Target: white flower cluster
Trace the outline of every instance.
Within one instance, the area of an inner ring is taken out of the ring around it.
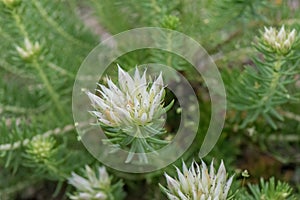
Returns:
[[[291,31],[286,31],[284,25],[283,25],[279,31],[272,27],[268,28],[264,28],[265,30],[263,34],[263,39],[267,45],[271,47],[272,49],[281,53],[287,53],[290,49],[295,41],[296,37],[296,30],[294,29]]]
[[[97,117],[99,121],[109,126],[115,127],[125,125],[123,126],[138,125],[146,125],[156,119],[160,118],[163,113],[163,105],[164,89],[162,75],[160,74],[150,87],[150,83],[146,79],[146,69],[141,77],[137,68],[135,71],[134,77],[132,77],[118,66],[118,86],[114,84],[110,78],[107,78],[108,87],[101,84],[99,84],[100,89],[98,91],[101,97],[100,97],[88,91],[87,94],[90,99],[95,110],[91,112]]]
[[[209,172],[205,163],[202,161],[201,167],[194,161],[189,169],[183,161],[183,173],[176,167],[178,178],[179,179],[175,179],[166,174],[165,175],[167,182],[167,189],[161,186],[167,195],[168,199],[173,200],[226,200],[233,178],[233,176],[230,177],[228,181],[225,167],[223,161],[222,161],[217,173],[216,174],[212,161],[211,163]]]
[[[16,49],[21,57],[22,58],[25,60],[27,60],[31,58],[33,56],[37,54],[40,50],[40,46],[38,42],[35,42],[33,45],[30,40],[26,37],[24,40],[24,48],[22,48],[18,46],[17,45]]]
[[[98,176],[99,174],[98,178],[96,174],[89,166],[85,166],[85,171],[87,178],[85,178],[73,172],[72,171],[72,175],[68,180],[69,184],[73,185],[77,190],[77,193],[70,195],[70,199],[75,200],[104,200],[108,199],[109,194],[108,193],[111,187],[111,181],[105,167],[99,167],[98,170]]]

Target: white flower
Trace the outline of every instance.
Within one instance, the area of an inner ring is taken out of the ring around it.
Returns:
[[[117,196],[116,194],[118,193],[120,198],[121,198],[125,195],[124,194],[120,192],[122,185],[121,181],[114,186],[111,185],[111,180],[107,172],[105,167],[99,167],[98,170],[98,177],[96,174],[90,167],[86,165],[85,168],[85,175],[87,178],[80,176],[72,171],[72,176],[68,179],[68,183],[74,186],[77,190],[77,192],[72,195],[70,195],[70,199],[75,200],[106,200],[111,199],[112,196]],[[117,193],[114,195],[113,192]]]
[[[137,67],[134,74],[132,77],[118,66],[118,85],[115,85],[110,78],[107,78],[107,87],[98,83],[99,89],[96,90],[96,94],[89,92],[86,92],[95,110],[90,112],[103,124],[101,124],[105,131],[108,130],[108,138],[102,141],[107,144],[111,143],[113,147],[121,148],[129,150],[128,156],[124,162],[128,163],[138,158],[140,162],[147,163],[148,159],[146,155],[147,152],[154,152],[162,146],[170,143],[161,136],[166,132],[163,126],[164,119],[163,116],[173,105],[173,100],[168,106],[164,107],[163,98],[164,100],[164,86],[161,72],[159,75],[153,82],[146,79],[146,69],[141,76]]]
[[[146,77],[146,70],[141,77],[137,68],[135,71],[134,77],[132,77],[118,66],[118,86],[114,84],[110,78],[106,78],[108,87],[98,83],[100,89],[96,91],[100,93],[100,97],[88,91],[87,94],[90,99],[95,110],[91,112],[97,117],[99,121],[108,126],[117,126],[146,125],[161,117],[164,112],[163,104],[164,90],[162,75],[160,74],[150,87],[150,82],[147,82]]]
[[[37,54],[40,50],[40,46],[38,42],[35,42],[33,45],[27,37],[24,40],[24,48],[22,48],[18,46],[16,46],[16,49],[21,57],[26,60]]]
[[[290,49],[295,41],[296,37],[296,30],[294,29],[291,31],[286,31],[284,25],[283,25],[279,31],[272,27],[268,28],[264,27],[265,30],[263,34],[263,39],[267,45],[271,47],[272,49],[277,51],[281,53],[287,53]]]
[[[209,170],[203,160],[201,167],[194,161],[189,169],[183,161],[182,173],[176,166],[177,175],[177,179],[175,179],[166,174],[165,175],[167,182],[167,189],[161,186],[167,195],[168,199],[173,200],[226,200],[233,178],[233,176],[230,177],[228,181],[225,167],[223,161],[222,162],[216,174],[212,161]]]

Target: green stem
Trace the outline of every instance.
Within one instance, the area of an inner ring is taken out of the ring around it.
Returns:
[[[272,80],[270,84],[270,86],[268,92],[263,98],[261,103],[263,104],[261,105],[265,105],[265,103],[269,101],[272,97],[276,91],[279,83],[279,81],[281,77],[279,72],[281,68],[281,63],[279,58],[275,64],[272,76]]]
[[[284,117],[294,120],[300,122],[300,115],[297,115],[297,114],[286,111],[282,111],[281,113],[282,113]]]
[[[61,116],[64,116],[64,111],[59,100],[59,98],[57,94],[51,85],[47,77],[42,68],[39,64],[35,55],[32,59],[32,65],[36,70],[37,71],[40,78],[47,90],[54,104]],[[19,29],[21,33],[25,38],[29,38],[28,36],[28,32],[27,32],[25,27],[21,20],[20,15],[14,11],[13,10],[12,15],[15,20],[17,28]]]
[[[69,175],[65,173],[61,170],[57,168],[58,167],[54,165],[54,164],[47,160],[45,160],[44,164],[48,170],[49,171],[56,175],[63,180],[66,180],[69,176]]]
[[[90,49],[90,46],[71,35],[67,32],[57,23],[50,17],[49,17],[47,12],[38,1],[34,0],[32,1],[34,5],[44,20],[58,32],[56,33],[58,33],[66,39],[72,42],[77,45],[87,49]]]
[[[50,96],[50,97],[55,105],[58,111],[61,116],[64,116],[64,111],[62,107],[62,105],[57,94],[51,85],[47,77],[42,68],[39,64],[35,56],[32,61],[32,64],[33,66],[36,70],[37,71],[40,78],[47,90]]]
[[[17,11],[12,11],[12,15],[16,23],[16,25],[22,34],[22,36],[23,34],[25,38],[28,38],[28,34],[26,30],[24,25],[22,24],[20,16],[15,12]]]
[[[65,75],[74,79],[75,79],[75,75],[59,66],[53,63],[49,62],[47,65],[48,67],[54,70],[62,75]]]
[[[27,74],[25,70],[23,69],[18,68],[14,66],[9,63],[8,64],[5,60],[1,60],[3,61],[0,61],[0,68],[1,68],[12,74],[16,75],[22,78],[29,79],[34,79],[34,76]]]
[[[0,103],[0,115],[3,111],[7,111],[9,112],[23,114],[28,112],[28,109],[21,107],[15,106],[5,105]]]
[[[46,138],[51,136],[54,135],[64,134],[71,131],[75,129],[75,127],[74,126],[70,124],[71,125],[66,125],[65,127],[61,128],[57,128],[53,130],[50,130],[40,135],[40,134],[37,135],[30,139],[28,138],[22,141],[17,141],[13,143],[1,144],[0,147],[0,151],[11,151],[20,148],[29,144],[29,143],[37,138],[42,136],[42,137]],[[83,126],[87,126],[85,125],[80,125]]]
[[[0,34],[4,39],[10,41],[8,42],[13,42],[13,40],[12,36],[6,33],[2,28],[1,26],[0,29]]]
[[[157,4],[156,0],[152,0],[152,2],[151,0],[152,6],[156,13],[160,13],[161,11],[161,9]]]

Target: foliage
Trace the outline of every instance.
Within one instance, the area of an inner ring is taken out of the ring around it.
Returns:
[[[274,177],[273,177],[268,181],[264,181],[264,179],[260,179],[260,185],[254,184],[248,184],[249,190],[250,191],[243,194],[239,196],[242,196],[238,199],[244,200],[242,199],[249,200],[259,200],[263,199],[268,200],[284,200],[282,199],[289,200],[296,199],[296,197],[292,195],[292,189],[287,183],[279,181],[275,181]]]
[[[217,65],[224,81],[227,93],[228,105],[227,119],[220,139],[211,153],[202,160],[210,161],[214,158],[224,161],[228,171],[236,173],[230,197],[240,199],[297,199],[300,186],[299,174],[300,152],[299,68],[300,42],[300,0],[196,0],[151,0],[129,1],[113,0],[89,0],[85,1],[67,0],[0,0],[0,185],[0,199],[38,199],[38,194],[45,194],[40,199],[66,199],[69,194],[78,195],[87,191],[76,190],[68,180],[77,172],[85,178],[97,179],[97,183],[103,181],[96,171],[101,164],[86,151],[76,133],[71,111],[72,99],[72,89],[77,71],[84,59],[95,46],[108,35],[113,35],[132,28],[155,26],[182,32],[201,44],[208,52]],[[179,166],[182,159],[186,163],[192,163],[197,156],[210,120],[211,112],[210,94],[202,77],[195,75],[195,69],[184,59],[172,53],[159,50],[146,49],[130,52],[116,59],[111,65],[118,63],[127,70],[134,66],[149,63],[157,63],[171,66],[189,80],[199,100],[201,120],[196,138],[189,149],[175,165]],[[114,193],[116,199],[123,199],[126,191],[128,199],[165,199],[164,195],[159,188],[159,184],[165,185],[164,171],[171,177],[176,177],[176,172],[172,165],[151,174],[125,174],[107,169],[112,184],[109,193]],[[175,98],[173,107],[169,110],[166,130],[172,134],[177,128],[181,110]],[[239,182],[254,181],[274,171],[278,171],[273,176],[288,183],[277,181],[273,178],[268,181],[261,180],[260,185],[249,184],[247,188]],[[172,41],[169,35],[164,35],[158,43],[162,44],[175,43],[176,48],[182,48],[180,41]],[[167,91],[164,98],[168,104],[174,99],[173,92]],[[238,176],[243,169],[248,169],[250,177],[246,180]],[[109,68],[107,73],[118,74],[113,69]],[[55,185],[56,189],[48,188],[48,184]],[[120,130],[110,129],[114,135]],[[100,187],[92,190],[97,195]]]
[[[289,85],[295,84],[296,80],[294,78],[299,72],[298,65],[299,59],[298,55],[295,55],[295,50],[297,43],[295,39],[296,32],[295,29],[289,33],[285,31],[284,26],[279,31],[275,31],[272,27],[269,29],[265,28],[265,32],[260,35],[262,35],[258,40],[258,44],[255,45],[256,49],[262,54],[257,55],[252,59],[254,66],[247,66],[243,73],[238,76],[233,76],[228,90],[228,94],[231,107],[240,111],[248,111],[247,115],[242,124],[241,127],[245,127],[248,123],[251,123],[256,120],[261,114],[275,130],[277,127],[273,119],[283,120],[283,117],[276,111],[276,107],[292,101],[299,101],[298,95],[297,93],[293,94],[287,89]],[[247,93],[244,92],[246,89]]]

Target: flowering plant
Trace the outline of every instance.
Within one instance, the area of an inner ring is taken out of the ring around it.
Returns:
[[[189,170],[184,162],[182,162],[182,173],[176,166],[177,175],[177,179],[171,178],[166,172],[165,176],[167,181],[167,188],[161,186],[162,190],[167,194],[169,200],[206,200],[211,199],[226,200],[228,195],[229,190],[233,180],[233,175],[227,181],[227,176],[225,167],[223,161],[222,161],[216,174],[213,164],[212,160],[209,170],[203,160],[200,167],[196,162],[192,163]]]
[[[168,198],[178,200],[208,199],[213,200],[300,200],[299,164],[300,160],[299,142],[300,138],[300,4],[299,0],[150,0],[100,0],[0,0],[0,200],[42,200],[47,199],[121,200],[125,198],[131,200],[160,200]],[[225,161],[214,169],[212,159]],[[83,94],[82,88],[93,88],[97,89]],[[98,72],[110,75],[100,80]],[[192,160],[199,159],[199,154],[204,162],[198,163]],[[149,65],[146,70],[135,66]],[[231,170],[235,174],[233,180]]]
[[[122,180],[112,185],[112,180],[109,176],[105,167],[98,167],[96,174],[93,170],[86,164],[84,174],[85,177],[79,175],[72,171],[72,176],[68,178],[69,184],[73,186],[77,189],[76,193],[70,195],[70,199],[75,200],[111,200],[120,199],[120,200],[124,198],[125,194],[122,189],[123,185]]]
[[[280,28],[279,32],[276,28],[272,27],[266,28],[268,27],[264,27],[264,32],[262,35],[262,37],[264,41],[263,43],[268,47],[269,47],[271,51],[274,51],[280,54],[282,53],[285,54],[289,52],[291,48],[295,41],[296,37],[296,30],[294,29],[291,31],[286,31],[284,25]]]
[[[110,78],[106,78],[108,87],[98,83],[100,89],[96,89],[97,95],[87,91],[87,94],[92,103],[92,105],[95,110],[90,112],[97,118],[109,137],[105,142],[111,142],[120,146],[129,148],[129,154],[125,162],[131,162],[135,153],[143,153],[139,155],[139,161],[147,162],[146,152],[152,152],[169,142],[162,137],[165,132],[163,125],[164,120],[163,115],[171,108],[173,103],[171,102],[168,106],[164,107],[164,101],[163,101],[165,92],[161,73],[153,82],[146,80],[146,69],[141,77],[138,69],[136,68],[133,78],[118,65],[118,78],[119,82],[118,86],[114,84]]]

